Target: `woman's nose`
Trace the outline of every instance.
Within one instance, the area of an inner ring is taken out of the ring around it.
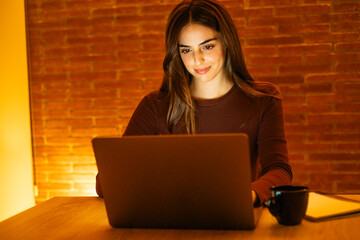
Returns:
[[[194,61],[195,65],[201,65],[204,61],[204,59],[203,55],[201,51],[194,51]]]

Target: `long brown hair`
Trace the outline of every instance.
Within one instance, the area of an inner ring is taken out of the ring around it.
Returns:
[[[259,85],[264,85],[264,83],[256,82],[250,75],[246,67],[240,43],[235,26],[231,17],[224,7],[212,0],[193,0],[191,1],[185,1],[177,5],[173,10],[169,16],[166,32],[166,54],[163,63],[164,75],[162,84],[160,89],[169,99],[169,107],[167,117],[168,128],[171,131],[174,126],[183,118],[185,122],[187,133],[195,133],[195,104],[190,92],[191,75],[186,69],[180,57],[178,43],[180,32],[187,25],[191,23],[201,24],[214,30],[219,33],[226,49],[226,55],[224,68],[227,78],[231,80],[249,96],[254,97],[268,95],[278,97],[275,93],[267,93],[260,90]]]

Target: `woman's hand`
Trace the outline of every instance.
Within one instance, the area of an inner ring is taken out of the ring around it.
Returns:
[[[257,200],[257,195],[255,191],[253,189],[252,192],[252,201],[254,204]]]

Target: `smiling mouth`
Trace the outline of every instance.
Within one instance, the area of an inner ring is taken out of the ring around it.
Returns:
[[[195,68],[195,72],[198,74],[203,74],[207,73],[210,69],[212,67],[206,67],[208,68],[196,69]]]

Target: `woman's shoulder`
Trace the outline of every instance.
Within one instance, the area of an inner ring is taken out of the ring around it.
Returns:
[[[150,109],[151,109],[151,111],[159,113],[162,112],[167,111],[169,102],[167,96],[160,90],[155,90],[146,94],[140,102],[138,107],[141,109],[145,108]]]
[[[281,98],[281,93],[278,87],[272,83],[268,82],[256,81],[253,84],[253,88],[257,91],[262,93],[268,96],[271,96],[277,98]]]
[[[154,90],[145,95],[145,96],[142,101],[145,101],[155,103],[159,103],[166,102],[167,100],[166,94],[160,90]]]

